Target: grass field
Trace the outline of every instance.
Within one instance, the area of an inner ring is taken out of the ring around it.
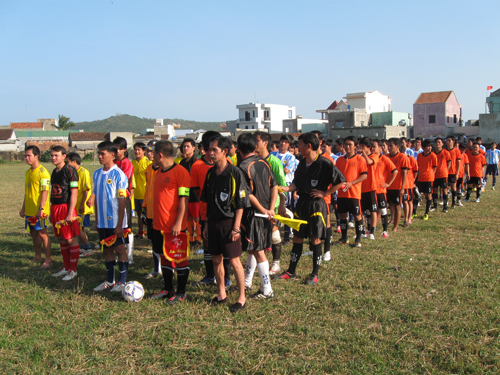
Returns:
[[[322,265],[319,284],[314,287],[304,286],[300,280],[274,282],[275,299],[267,301],[249,301],[247,309],[236,315],[230,314],[227,307],[211,307],[206,304],[216,293],[215,288],[205,289],[188,286],[186,302],[173,306],[147,299],[135,304],[125,303],[121,297],[95,293],[91,290],[106,277],[101,253],[79,260],[78,277],[67,283],[49,276],[61,267],[62,261],[57,246],[53,246],[53,264],[50,270],[41,270],[29,261],[33,256],[31,238],[24,230],[24,221],[18,215],[22,202],[25,164],[0,164],[0,286],[0,373],[11,374],[69,373],[258,374],[325,374],[338,373],[367,374],[371,373],[498,374],[500,370],[500,291],[500,261],[498,241],[500,191],[486,190],[480,204],[469,203],[448,213],[431,213],[429,222],[416,219],[410,228],[402,228],[388,239],[383,239],[378,231],[376,241],[364,241],[361,250],[348,247],[333,248],[333,260]],[[130,268],[128,280],[138,280],[144,285],[148,296],[162,288],[162,280],[144,280],[143,276],[153,268],[147,241],[136,241],[135,262]],[[203,277],[202,255],[192,255],[190,283]],[[303,280],[311,271],[311,257],[302,257],[297,271]],[[290,246],[284,246],[282,265],[286,268],[289,260]],[[91,230],[91,242],[96,243],[96,232]],[[98,166],[86,166],[92,171]],[[256,276],[254,285],[260,284]]]

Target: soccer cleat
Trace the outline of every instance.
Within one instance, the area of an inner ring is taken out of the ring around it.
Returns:
[[[363,247],[362,246],[361,242],[359,241],[355,241],[354,246],[354,247],[359,248]]]
[[[475,201],[475,203],[480,203],[480,198],[476,198]]]
[[[347,239],[342,239],[342,238],[332,244],[335,245],[345,245],[349,244],[349,240]]]
[[[412,214],[411,218],[413,219],[417,217],[417,214]]]
[[[294,279],[296,278],[296,274],[288,273],[290,272],[286,271],[281,274],[275,277],[275,279],[282,280],[290,279]]]
[[[319,281],[318,275],[312,274],[306,279],[305,284],[308,285],[316,285]]]
[[[94,251],[90,249],[80,249],[80,257],[87,257],[93,255]]]
[[[245,309],[246,307],[246,302],[245,305],[243,305],[240,303],[238,302],[232,305],[231,304],[230,311],[232,313],[236,313],[240,311]]]
[[[145,239],[145,233],[143,230],[142,232],[138,232],[135,236],[134,234],[135,238],[141,239]]]
[[[269,275],[275,275],[279,273],[280,269],[280,265],[276,263],[273,263],[271,269],[269,273],[271,274]]]
[[[161,292],[155,294],[152,296],[151,297],[152,300],[161,299],[168,299],[172,297],[175,293],[174,290],[169,291],[163,290],[159,291]]]
[[[331,252],[329,251],[325,253],[324,252],[322,259],[324,261],[330,261],[331,259]]]
[[[348,228],[355,228],[355,227],[354,223],[350,222],[348,224]]]
[[[230,279],[225,278],[225,290],[228,290],[231,286],[232,283]]]
[[[249,296],[249,298],[254,299],[270,299],[274,298],[274,294],[273,291],[272,291],[266,295],[261,291],[260,290],[255,293]]]
[[[447,208],[443,208],[442,212],[444,213],[448,213],[448,209]]]
[[[69,271],[64,269],[63,267],[61,270],[57,272],[52,274],[53,277],[58,277],[67,275]]]
[[[304,254],[301,255],[306,256],[312,256],[313,254],[313,252],[309,250],[302,253]]]
[[[197,284],[199,286],[214,285],[216,284],[216,280],[214,276],[214,278],[210,278],[206,276],[200,280]]]
[[[124,284],[120,283],[116,283],[110,291],[110,292],[115,293],[121,293],[123,292]]]
[[[468,198],[466,198],[462,201],[466,202],[470,202],[470,199]]]
[[[428,220],[429,218],[428,214],[424,214],[423,219],[424,220]]]
[[[371,240],[375,240],[375,238],[374,234],[370,233],[368,238]]]
[[[67,281],[71,280],[77,276],[77,272],[75,271],[70,270],[62,279],[62,281]]]
[[[146,279],[150,279],[158,277],[160,274],[161,276],[161,274],[155,271],[152,271],[150,272],[143,277]]]
[[[389,236],[389,235],[387,231],[383,231],[381,235],[383,236],[381,237],[388,238]]]
[[[341,228],[339,225],[337,228],[337,233],[341,233],[342,231],[341,232]]]
[[[451,209],[455,209],[456,207],[455,203],[454,205],[453,203],[451,206]]]
[[[181,293],[183,294],[176,294],[172,297],[167,300],[167,304],[172,305],[176,304],[183,301],[187,298],[187,294],[185,293]]]
[[[93,291],[98,292],[104,291],[105,290],[112,289],[115,285],[114,283],[110,283],[106,281],[105,281],[93,289]]]
[[[367,233],[362,233],[361,236],[361,238],[368,238],[368,237]]]
[[[433,212],[437,211],[437,207],[431,207],[429,211],[432,212]]]
[[[491,190],[495,190],[495,189],[494,185],[492,188],[491,186]]]
[[[461,201],[458,201],[457,204],[458,206],[463,207],[463,205]]]

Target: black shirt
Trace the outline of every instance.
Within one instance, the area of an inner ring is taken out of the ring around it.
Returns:
[[[71,195],[71,189],[78,189],[78,174],[76,170],[72,167],[66,164],[66,165],[62,167],[60,171],[56,169],[53,170],[51,178],[51,189],[50,204],[69,204]]]
[[[184,158],[179,162],[179,165],[183,166],[189,173],[191,172],[191,168],[192,166],[198,159],[194,154],[190,159]],[[189,199],[189,203],[198,202],[199,202],[199,199],[197,193],[193,190],[195,189],[190,189]]]
[[[313,189],[323,191],[327,191],[330,185],[336,185],[346,181],[345,177],[329,159],[322,157],[318,153],[316,160],[312,162],[308,167],[306,164],[306,158],[301,159],[295,172],[293,184],[297,187],[297,193],[300,198],[310,198],[310,194]]]
[[[250,207],[250,202],[248,198],[249,193],[244,174],[241,169],[228,163],[226,169],[219,175],[216,174],[217,165],[208,170],[200,200],[207,203],[207,219],[221,219],[234,217],[236,210]]]
[[[264,159],[256,155],[252,155],[242,160],[237,166],[242,169],[246,176],[246,180],[249,187],[249,191],[253,194],[264,208],[270,210],[271,190],[272,187],[276,186],[276,181],[269,165]]]

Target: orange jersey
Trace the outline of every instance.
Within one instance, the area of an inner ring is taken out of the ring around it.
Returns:
[[[154,214],[154,204],[153,200],[154,196],[154,186],[155,180],[159,167],[153,167],[153,162],[147,166],[145,173],[146,185],[145,189],[145,193],[143,203],[143,207],[146,207],[146,214],[147,218],[152,219]]]
[[[392,175],[393,171],[397,169],[393,162],[392,162],[390,158],[385,155],[379,155],[379,161],[376,168],[375,172],[376,188],[376,194],[386,193],[387,188],[382,188],[381,185],[383,183],[388,183],[390,180],[390,176]]]
[[[183,197],[188,201],[191,182],[189,173],[185,168],[174,163],[175,164],[166,171],[158,170],[157,172],[154,184],[154,198],[153,202],[155,209],[153,220],[153,229],[160,230],[166,232],[170,232],[177,219],[180,199]],[[183,218],[181,226],[181,230],[187,229],[187,204],[186,205],[186,211]]]
[[[335,165],[335,162],[331,156],[325,153],[321,154],[321,155],[329,160]],[[331,202],[331,195],[328,195],[328,196],[324,198],[326,204],[329,205]],[[330,184],[329,189],[331,186]]]
[[[367,164],[367,169],[368,175],[367,179],[362,182],[362,186],[361,189],[362,193],[368,192],[375,191],[377,190],[377,186],[376,173],[377,165],[379,162],[379,155],[373,153],[368,156],[368,157],[374,161],[374,163],[370,165]]]
[[[461,164],[459,172],[459,178],[464,178],[465,172],[465,165],[469,165],[469,160],[468,155],[464,152],[465,153],[461,153]]]
[[[415,172],[418,172],[419,168],[416,159],[412,157],[408,158],[410,164],[410,168],[408,171],[408,173],[405,188],[408,189],[413,189],[415,185]]]
[[[467,148],[466,153],[470,160],[470,155],[472,155],[472,151],[473,152],[471,148]],[[487,154],[486,153],[485,151],[480,148],[479,149],[479,153],[483,155]]]
[[[192,165],[190,174],[191,176],[191,188],[199,188],[199,198],[203,190],[204,185],[207,173],[209,169],[216,164],[211,164],[207,162],[204,158],[199,159]],[[205,221],[207,217],[207,207],[206,202],[200,201],[200,218]]]
[[[437,156],[432,152],[428,153],[430,154],[425,155],[424,153],[420,153],[417,157],[417,161],[418,165],[419,173],[417,181],[424,182],[430,182],[434,181],[435,177],[434,167],[437,167]]]
[[[437,157],[437,166],[435,174],[435,179],[442,178],[447,178],[449,173],[448,165],[448,161],[452,162],[451,161],[451,157],[450,154],[447,150],[443,149],[439,152],[434,152]]]
[[[345,155],[337,159],[336,166],[344,176],[347,182],[351,182],[355,180],[362,174],[367,174],[367,165],[365,159],[359,155],[356,154],[349,158]],[[345,193],[341,187],[338,191],[338,198],[346,198],[361,199],[361,183],[356,184],[349,189]]]
[[[397,154],[393,155],[388,154],[388,156],[397,168],[398,172],[395,179],[391,185],[386,189],[391,190],[402,190],[403,170],[409,170],[410,166],[408,158],[406,154],[399,152]]]
[[[457,168],[458,160],[461,160],[461,153],[458,148],[454,148],[450,150],[446,149],[449,152],[451,160],[451,164],[449,169],[448,171],[449,175],[456,175],[458,171],[457,172]]]
[[[476,154],[471,153],[469,157],[469,167],[470,177],[483,177],[483,168],[485,164],[486,166],[486,160],[484,155],[480,153]]]

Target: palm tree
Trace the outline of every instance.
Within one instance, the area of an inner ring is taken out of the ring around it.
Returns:
[[[75,126],[75,123],[71,121],[70,122],[70,118],[63,115],[58,115],[58,124],[54,126],[59,130],[61,130],[63,131]]]

